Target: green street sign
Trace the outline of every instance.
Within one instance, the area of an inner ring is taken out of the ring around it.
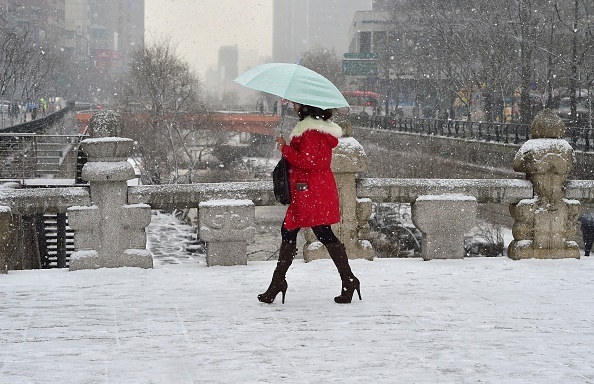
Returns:
[[[379,54],[375,53],[354,53],[348,52],[350,53],[344,53],[344,55],[343,55],[345,59],[377,59]]]
[[[362,76],[374,76],[378,75],[378,66],[376,60],[342,60],[342,70],[345,75]]]

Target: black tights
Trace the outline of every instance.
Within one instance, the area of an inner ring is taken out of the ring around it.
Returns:
[[[319,226],[311,227],[311,228],[318,240],[324,245],[332,243],[338,242],[339,240],[335,235],[332,230],[330,225],[323,225]],[[281,228],[282,241],[288,243],[292,244],[296,244],[298,232],[301,230],[299,228],[292,230],[287,230],[283,225]]]

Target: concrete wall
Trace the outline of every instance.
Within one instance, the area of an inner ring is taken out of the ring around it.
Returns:
[[[466,163],[472,174],[474,168],[474,177],[483,178],[486,173],[491,174],[495,177],[521,178],[525,175],[513,171],[512,162],[516,153],[520,149],[521,144],[509,144],[460,139],[440,136],[429,136],[412,133],[353,127],[353,136],[365,146],[366,141],[380,146],[384,146],[397,151],[409,151],[438,156],[447,161]],[[589,180],[594,179],[594,152],[575,151],[576,161],[576,166],[569,179],[580,180]],[[446,173],[439,178],[449,178]],[[382,177],[382,175],[373,175],[373,177]]]
[[[411,133],[364,128],[360,127],[353,127],[353,137],[360,141],[363,146],[367,147],[369,143],[395,151],[410,152],[425,154],[428,158],[437,156],[442,162],[450,163],[451,167],[441,167],[439,178],[459,178],[463,167],[465,177],[481,179],[486,178],[525,178],[525,174],[516,172],[512,168],[513,159],[521,145],[458,139],[447,137],[422,135]],[[489,203],[479,204],[478,211],[478,218],[510,228],[514,221],[509,214],[507,204]],[[569,178],[576,180],[594,180],[594,153],[586,153],[579,151],[575,151],[576,161],[576,167]],[[432,174],[423,174],[423,168],[419,167],[419,178],[433,178]],[[385,175],[371,174],[372,177],[388,177]],[[369,152],[370,162],[373,162],[374,154]],[[426,170],[431,170],[430,165]]]

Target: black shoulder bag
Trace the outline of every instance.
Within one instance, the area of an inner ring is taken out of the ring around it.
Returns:
[[[291,200],[291,194],[289,182],[289,164],[283,156],[274,169],[272,174],[273,180],[274,191],[275,199],[281,204],[286,205],[290,204]]]

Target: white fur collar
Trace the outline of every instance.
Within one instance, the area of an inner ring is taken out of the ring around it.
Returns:
[[[317,130],[321,132],[327,133],[339,139],[342,135],[342,130],[340,126],[333,122],[327,120],[325,121],[321,119],[315,119],[309,116],[302,120],[298,123],[291,132],[289,137],[292,138],[297,136],[301,136],[305,131],[310,130]]]

